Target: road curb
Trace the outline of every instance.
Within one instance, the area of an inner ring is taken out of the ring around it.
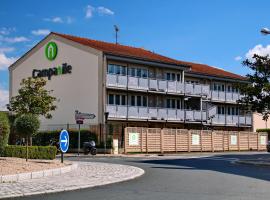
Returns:
[[[29,196],[55,193],[78,190],[89,188],[93,188],[116,183],[123,182],[135,179],[143,175],[145,172],[143,169],[136,167],[128,165],[114,164],[108,163],[104,163],[102,164],[109,165],[113,165],[118,167],[123,168],[123,167],[128,168],[128,171],[134,171],[131,173],[128,174],[130,175],[119,176],[121,173],[121,171],[118,171],[118,175],[117,175],[112,179],[113,178],[108,178],[107,180],[99,182],[96,181],[83,184],[81,183],[77,185],[72,184],[72,185],[66,187],[49,189],[47,188],[41,191],[24,191],[21,189],[19,189],[19,193],[9,193],[9,192],[5,194],[0,192],[0,199],[23,197]],[[79,162],[77,164],[78,170],[81,168],[79,166],[87,165],[88,164]],[[39,179],[35,179],[31,184],[35,184],[35,182]],[[104,170],[103,175],[107,174]],[[100,166],[101,163],[95,163]],[[19,183],[23,185],[24,182]],[[9,183],[12,184],[14,183]]]
[[[55,176],[70,172],[78,168],[78,163],[72,163],[71,165],[59,168],[50,169],[39,171],[23,173],[8,175],[6,175],[0,176],[0,183],[17,182],[19,182],[25,180],[40,178],[51,176]]]

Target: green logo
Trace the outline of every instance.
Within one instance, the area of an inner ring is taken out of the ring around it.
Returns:
[[[56,58],[58,49],[56,43],[54,42],[50,42],[46,45],[45,52],[46,58],[51,61],[55,59]]]

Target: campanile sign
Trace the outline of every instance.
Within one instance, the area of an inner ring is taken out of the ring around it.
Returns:
[[[32,73],[32,77],[34,78],[43,77],[47,77],[50,81],[52,76],[55,76],[67,74],[71,74],[72,70],[72,66],[66,63],[62,63],[61,65],[56,65],[52,67],[47,67],[44,69],[39,69],[41,68],[35,69],[33,69]],[[50,61],[54,61],[56,58],[58,54],[58,47],[56,43],[52,41],[50,42],[48,42],[44,49],[45,57]]]

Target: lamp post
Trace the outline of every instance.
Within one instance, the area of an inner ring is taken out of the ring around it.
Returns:
[[[105,139],[104,144],[104,154],[106,154],[106,149],[107,135],[107,124],[109,113],[110,112],[106,112],[104,113],[105,121],[105,130],[104,141]]]

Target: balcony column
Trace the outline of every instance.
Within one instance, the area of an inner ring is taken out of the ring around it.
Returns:
[[[127,63],[126,69],[127,67],[126,71],[127,75],[126,74],[127,78],[127,82],[126,86],[127,84],[126,91],[126,99],[127,111],[126,120],[128,120],[129,114],[128,106],[129,108],[128,104],[129,106],[129,98],[128,85],[129,79],[128,81],[129,77],[128,75],[129,71],[129,64]]]
[[[224,87],[225,97],[225,101],[227,101],[227,83],[226,81],[224,85],[225,89]]]
[[[185,79],[184,81],[184,69],[182,72],[182,81],[180,82],[184,83]]]
[[[200,104],[201,118],[201,123],[203,120],[202,107],[202,96],[200,99]]]

